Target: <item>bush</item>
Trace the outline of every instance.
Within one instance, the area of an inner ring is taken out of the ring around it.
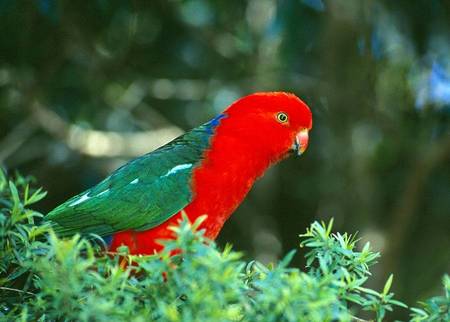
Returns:
[[[289,253],[278,265],[265,266],[258,262],[243,262],[241,254],[228,247],[220,251],[215,244],[204,237],[202,231],[197,231],[201,219],[191,225],[186,218],[174,230],[179,238],[165,242],[165,250],[156,256],[130,256],[124,246],[117,255],[106,252],[99,238],[94,236],[59,239],[42,219],[42,215],[28,207],[46,196],[44,192],[30,188],[30,179],[17,175],[13,181],[9,181],[0,171],[0,296],[0,318],[7,320],[72,321],[244,321],[362,321],[355,316],[362,316],[366,310],[379,322],[396,306],[407,307],[395,299],[390,289],[393,279],[391,274],[381,292],[363,287],[370,275],[369,267],[377,262],[379,254],[371,250],[368,242],[361,251],[356,250],[356,237],[346,234],[332,233],[332,220],[328,224],[314,222],[301,237],[300,246],[306,249],[307,266],[305,272],[288,266],[294,252]],[[446,296],[432,298],[411,311],[411,321],[449,321],[449,276],[444,278]],[[174,252],[182,255],[171,256]]]

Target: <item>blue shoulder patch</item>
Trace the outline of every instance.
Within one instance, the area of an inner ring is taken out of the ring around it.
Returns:
[[[222,119],[228,116],[227,115],[222,113],[218,115],[211,120],[205,124],[206,130],[207,128],[208,133],[212,135],[215,128],[216,127],[220,124],[221,119]]]
[[[113,235],[109,235],[107,236],[103,236],[102,238],[105,243],[108,247],[110,247],[112,243]]]

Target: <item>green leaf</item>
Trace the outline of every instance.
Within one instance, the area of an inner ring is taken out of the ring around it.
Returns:
[[[28,188],[29,186],[27,184],[26,189],[27,189],[25,195],[26,197],[24,201],[24,205],[27,206],[36,203],[44,198],[47,194],[47,192],[46,191],[42,191],[42,188],[37,189],[28,199]]]
[[[388,303],[399,306],[404,308],[408,308],[408,306],[404,303],[397,300],[389,300]]]
[[[380,293],[374,290],[362,287],[358,287],[357,289],[362,292],[372,295],[377,298],[381,297],[380,296]]]
[[[8,181],[5,175],[5,174],[1,168],[0,169],[0,192],[2,192],[5,188],[7,184]]]
[[[387,295],[391,287],[393,280],[393,274],[391,274],[385,284],[383,290],[382,295],[385,296]]]
[[[410,310],[417,314],[418,314],[425,317],[428,316],[427,312],[426,312],[423,310],[419,308],[411,307]]]

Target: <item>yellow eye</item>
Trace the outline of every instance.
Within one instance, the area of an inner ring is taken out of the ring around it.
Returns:
[[[285,123],[288,122],[288,116],[287,114],[283,112],[278,112],[280,113],[277,113],[276,117],[277,121],[281,123]]]

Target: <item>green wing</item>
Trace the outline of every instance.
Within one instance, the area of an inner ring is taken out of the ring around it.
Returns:
[[[214,120],[187,133],[155,151],[131,161],[115,171],[111,175],[95,186],[68,200],[47,214],[46,219],[51,221],[57,234],[61,236],[66,236],[78,233],[86,234],[92,233],[104,236],[121,231],[132,229],[138,231],[147,230],[164,222],[189,204],[193,196],[191,185],[192,171],[201,161],[205,151],[209,146],[209,139],[212,134],[212,128],[218,124]]]

